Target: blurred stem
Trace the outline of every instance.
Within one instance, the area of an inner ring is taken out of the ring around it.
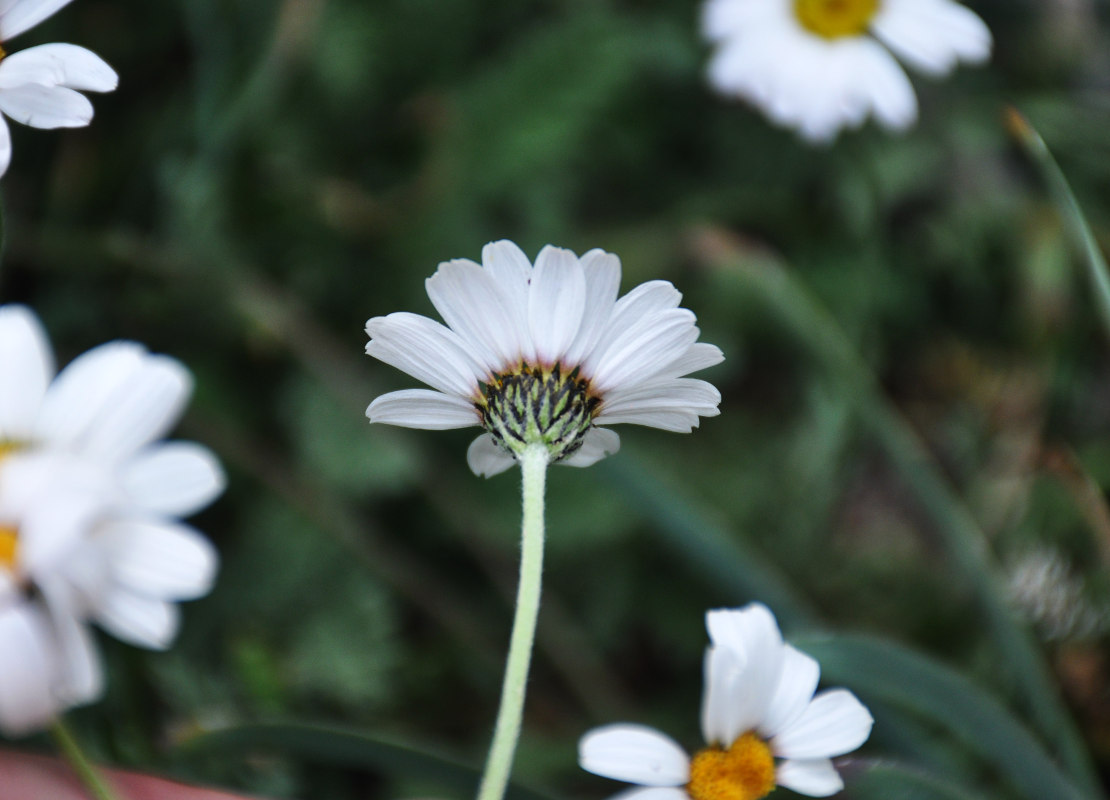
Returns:
[[[521,456],[523,513],[521,565],[516,607],[499,708],[494,734],[478,794],[478,800],[501,800],[506,788],[521,727],[526,686],[534,640],[541,592],[544,537],[544,495],[548,451],[543,445],[530,445]]]
[[[1089,797],[1103,797],[1086,748],[1065,707],[1042,655],[1029,633],[1014,617],[995,574],[988,543],[976,520],[949,484],[924,443],[895,407],[887,400],[873,372],[853,346],[835,319],[782,267],[772,262],[730,262],[727,269],[743,278],[746,288],[755,291],[762,303],[775,311],[792,332],[814,352],[829,374],[854,402],[861,421],[871,431],[896,469],[913,490],[935,525],[951,557],[971,584],[1004,663],[1014,677],[1034,719],[1046,739],[1055,744],[1071,775]]]
[[[1075,244],[1082,253],[1089,277],[1099,301],[1098,307],[1106,332],[1110,335],[1110,271],[1088,222],[1065,176],[1043,139],[1021,113],[1012,107],[1007,109],[1006,124],[1012,134],[1039,170]]]
[[[76,774],[82,783],[96,800],[119,800],[116,795],[108,786],[101,777],[97,769],[88,759],[63,721],[59,718],[55,720],[51,727],[51,733],[63,756]]]

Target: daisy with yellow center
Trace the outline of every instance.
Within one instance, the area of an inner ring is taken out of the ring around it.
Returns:
[[[742,609],[712,611],[706,614],[711,643],[705,662],[706,683],[701,716],[703,734],[709,745],[690,757],[674,740],[651,728],[623,723],[589,731],[579,743],[580,765],[589,772],[646,787],[623,794],[625,800],[758,800],[780,786],[814,797],[833,796],[844,786],[830,758],[855,750],[868,738],[874,720],[865,707],[846,689],[829,690],[815,696],[820,671],[816,661],[783,642],[773,615],[763,605],[753,604]]]
[[[698,342],[695,314],[678,306],[682,295],[667,281],[646,282],[619,299],[620,263],[617,256],[595,249],[580,257],[568,250],[547,246],[533,264],[514,243],[502,240],[485,246],[481,265],[463,258],[443,263],[426,283],[430,299],[447,324],[404,311],[368,320],[366,352],[433,387],[392,392],[375,399],[366,410],[370,421],[417,428],[442,429],[480,425],[487,431],[470,446],[467,459],[474,472],[489,477],[511,467],[531,444],[545,448],[549,462],[586,467],[619,449],[619,436],[602,425],[629,422],[683,433],[694,429],[702,416],[716,416],[721,395],[709,382],[683,377],[724,360],[718,347]]]
[[[953,0],[706,0],[702,30],[716,48],[709,66],[709,81],[720,93],[745,99],[759,107],[777,124],[795,129],[806,139],[816,142],[832,141],[843,127],[856,128],[871,114],[888,129],[903,130],[917,119],[917,102],[911,85],[895,56],[914,69],[934,77],[946,76],[961,62],[978,65],[990,58],[991,34],[978,15]]]

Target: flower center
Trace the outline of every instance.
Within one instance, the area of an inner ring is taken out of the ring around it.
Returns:
[[[802,26],[813,33],[828,39],[860,35],[866,31],[871,20],[878,10],[880,0],[794,0],[795,13]]]
[[[696,753],[691,760],[689,781],[686,786],[686,791],[693,800],[760,800],[776,788],[774,760],[768,745],[753,732],[748,732],[737,738],[727,750],[711,746]]]
[[[19,548],[18,528],[0,523],[0,569],[4,569],[14,573],[17,561]],[[23,447],[21,443],[10,440],[0,439],[0,463],[7,456]],[[0,47],[0,58],[3,58],[3,51]]]
[[[529,445],[542,444],[547,447],[552,463],[567,457],[579,449],[600,403],[601,398],[591,395],[588,379],[578,377],[576,368],[564,375],[559,363],[550,368],[522,365],[515,371],[497,375],[486,385],[484,395],[476,403],[482,424],[502,447],[518,455]]]

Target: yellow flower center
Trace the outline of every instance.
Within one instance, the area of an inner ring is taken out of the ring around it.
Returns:
[[[761,800],[776,788],[774,760],[768,745],[753,732],[748,732],[737,738],[727,750],[711,746],[696,753],[691,760],[689,781],[686,786],[686,791],[693,800]]]
[[[799,21],[806,29],[820,36],[829,39],[860,35],[866,31],[879,6],[880,0],[794,0],[794,10]]]
[[[14,527],[0,523],[0,569],[5,569],[10,572],[14,572],[17,562],[19,547],[18,529]],[[0,463],[7,456],[23,447],[21,443],[9,440],[0,439]],[[3,58],[3,51],[0,47],[0,58]]]

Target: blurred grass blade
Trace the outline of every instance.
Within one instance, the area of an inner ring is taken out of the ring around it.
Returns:
[[[394,742],[343,729],[309,725],[275,723],[247,725],[215,731],[191,739],[181,747],[182,755],[191,758],[215,754],[225,758],[233,751],[279,753],[299,760],[338,767],[371,770],[389,775],[441,783],[454,796],[471,796],[478,784],[479,772],[477,768],[444,756]],[[511,784],[505,796],[509,800],[552,800],[552,796]]]
[[[966,749],[992,764],[1012,787],[1030,800],[1080,800],[1085,796],[1067,778],[1028,730],[988,693],[951,669],[899,645],[865,636],[815,637],[795,639],[792,643],[821,662],[823,677],[832,683],[844,684],[857,691],[866,702],[876,700],[910,710],[922,717],[937,722],[963,743]]]
[[[629,500],[629,507],[649,521],[664,543],[719,589],[728,602],[743,602],[756,599],[772,607],[784,626],[814,626],[815,615],[810,606],[792,586],[778,568],[737,535],[642,467],[646,460],[637,457],[626,447],[622,457],[607,459],[594,467]]]
[[[859,766],[855,761],[841,767],[851,797],[855,800],[889,800],[893,798],[900,800],[982,800],[981,796],[941,778],[903,765],[887,762],[876,762],[856,771]]]
[[[733,256],[718,257],[722,272],[735,279],[775,316],[811,351],[846,397],[852,398],[861,423],[869,430],[931,518],[951,558],[975,592],[1002,662],[1014,677],[1036,725],[1046,740],[1054,743],[1074,780],[1092,797],[1102,797],[1088,751],[1061,699],[1040,650],[1026,628],[1018,622],[1006,601],[1004,590],[996,578],[986,537],[933,458],[928,449],[898,410],[887,400],[876,377],[831,314],[784,267],[770,260],[743,262]]]
[[[1110,336],[1110,270],[1087,220],[1065,176],[1043,139],[1021,113],[1012,107],[1007,109],[1007,127],[1040,172],[1075,244],[1081,253],[1098,300],[1098,307],[1106,332]]]

